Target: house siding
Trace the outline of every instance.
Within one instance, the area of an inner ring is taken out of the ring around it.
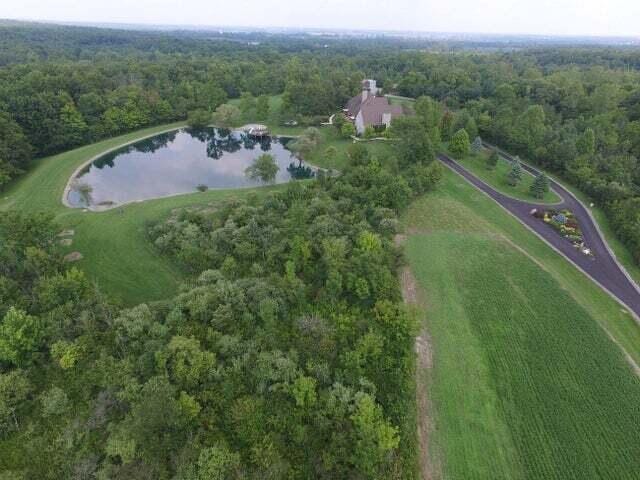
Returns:
[[[363,115],[361,110],[357,115],[355,121],[355,125],[356,131],[358,135],[363,135],[365,131],[365,125]]]

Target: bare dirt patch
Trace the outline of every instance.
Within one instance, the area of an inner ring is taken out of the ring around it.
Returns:
[[[69,262],[76,262],[82,259],[83,255],[79,252],[75,251],[68,254],[64,256],[64,261]]]
[[[394,243],[396,247],[399,247],[403,245],[407,238],[407,236],[403,234],[396,234],[394,237]]]

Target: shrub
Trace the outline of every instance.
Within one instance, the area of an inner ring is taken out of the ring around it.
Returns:
[[[345,122],[341,129],[341,133],[344,138],[351,138],[351,137],[356,135],[356,130],[354,125],[350,122]]]

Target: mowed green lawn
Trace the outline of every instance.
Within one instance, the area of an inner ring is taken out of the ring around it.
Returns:
[[[495,169],[489,170],[486,166],[486,159],[490,153],[484,150],[477,154],[471,154],[461,159],[457,159],[458,162],[483,181],[498,191],[506,195],[522,200],[539,203],[557,203],[561,201],[560,197],[556,193],[551,190],[547,192],[541,200],[534,197],[530,192],[530,187],[534,180],[534,176],[523,170],[523,180],[515,187],[508,184],[507,180],[507,176],[511,168],[511,164],[501,156]]]
[[[212,203],[234,196],[242,196],[257,192],[266,193],[271,187],[255,189],[221,190],[212,190],[132,204],[104,212],[85,212],[65,207],[61,200],[66,183],[77,167],[87,160],[107,150],[143,137],[181,126],[173,124],[143,130],[100,142],[37,161],[31,171],[8,188],[0,196],[0,209],[14,209],[27,212],[44,211],[51,213],[62,228],[75,230],[72,246],[64,248],[69,252],[78,251],[84,256],[76,265],[83,269],[106,293],[128,305],[149,301],[166,299],[172,297],[187,277],[172,261],[158,253],[146,237],[147,226],[166,217],[174,208]]]
[[[640,363],[640,334],[638,326],[620,306],[565,260],[495,204],[455,174],[447,170],[441,188],[413,204],[405,219],[408,235],[405,252],[425,298],[425,326],[432,337],[433,368],[427,373],[434,425],[431,453],[449,479],[589,478],[637,479],[640,471],[640,380],[633,372],[622,351]],[[621,348],[610,339],[605,329],[619,342]]]
[[[353,144],[353,140],[343,138],[342,136],[334,126],[323,126],[319,128],[322,135],[322,142],[308,156],[306,160],[310,164],[324,168],[336,170],[340,171],[345,168],[348,163],[348,149]],[[392,155],[392,147],[389,142],[381,141],[368,141],[359,143],[366,146],[372,156],[383,162]],[[331,148],[336,152],[332,155],[327,155],[327,150]]]

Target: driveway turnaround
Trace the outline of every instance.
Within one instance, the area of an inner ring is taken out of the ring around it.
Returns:
[[[619,263],[605,241],[589,211],[574,195],[554,180],[549,179],[550,186],[562,199],[562,203],[552,205],[554,209],[567,209],[573,212],[580,225],[585,245],[592,252],[593,256],[586,255],[547,224],[532,215],[532,209],[549,209],[549,205],[537,204],[514,199],[497,191],[485,183],[448,156],[440,154],[439,159],[443,164],[462,176],[470,183],[493,199],[574,264],[634,314],[636,322],[640,324],[640,289]],[[523,169],[535,175],[540,172],[528,165],[522,163]],[[503,152],[499,153],[510,162],[512,157]]]

